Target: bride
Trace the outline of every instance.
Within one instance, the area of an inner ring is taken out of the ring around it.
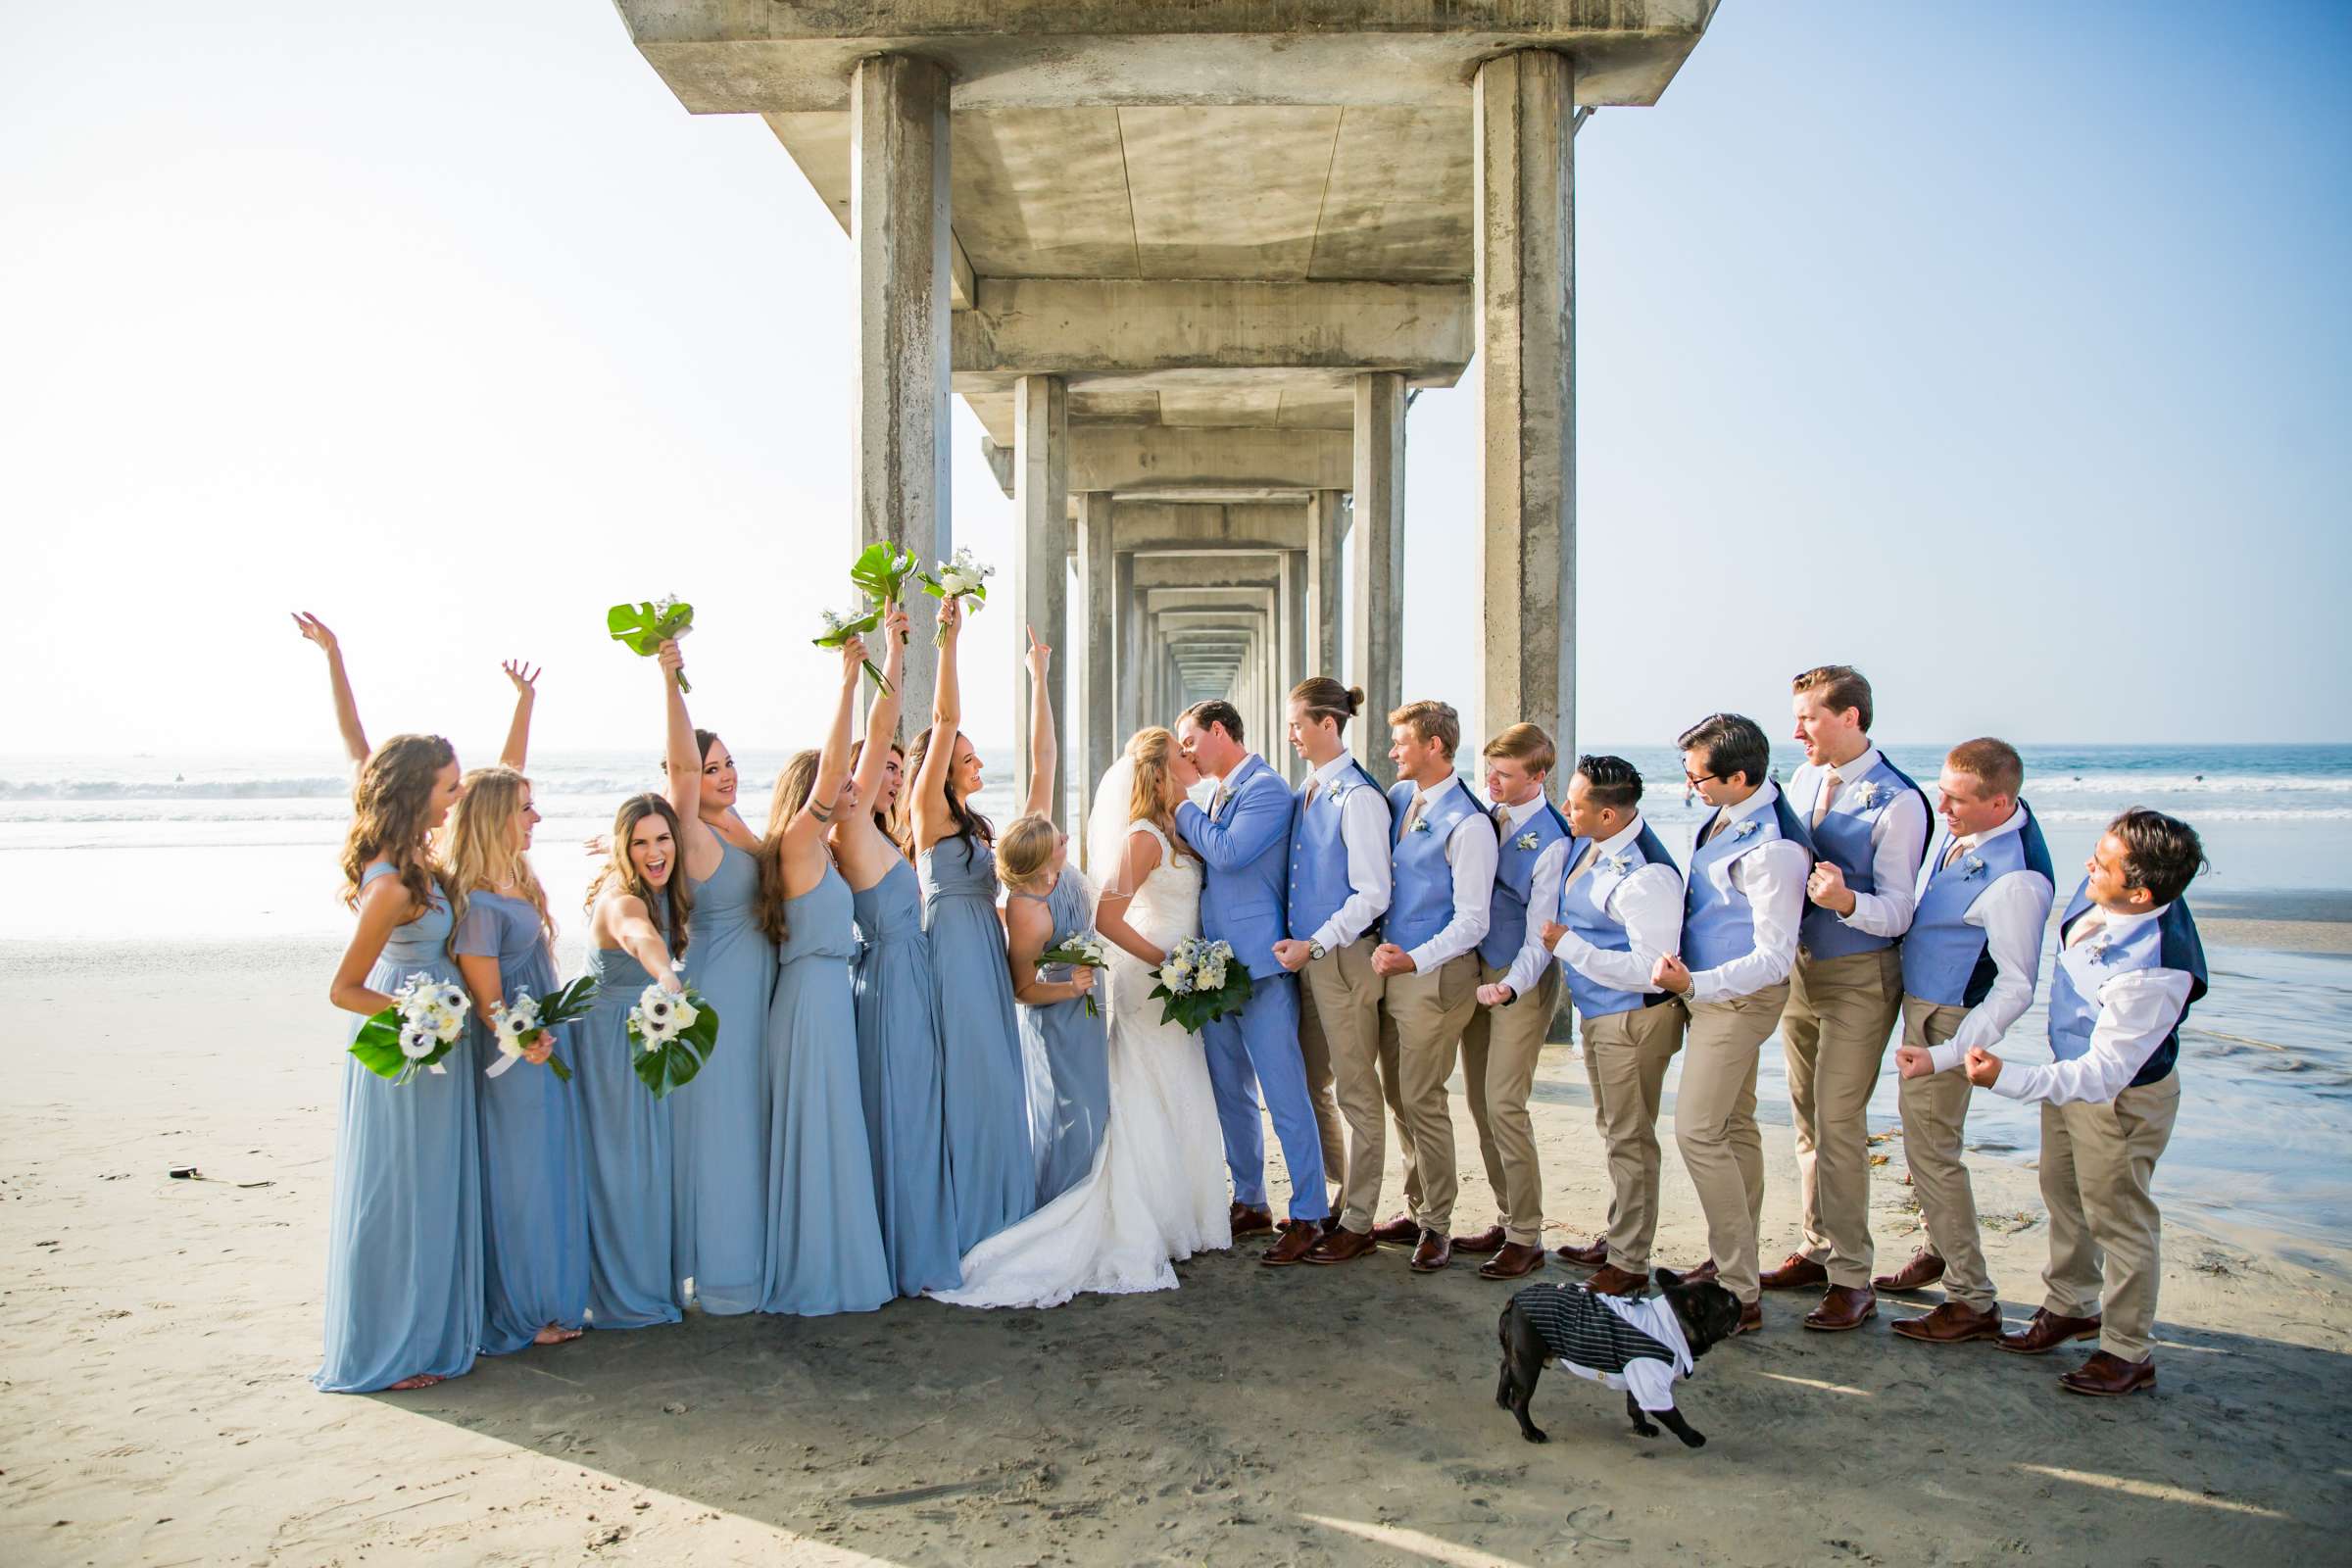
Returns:
[[[1082,1292],[1124,1294],[1176,1288],[1171,1260],[1231,1247],[1225,1159],[1200,1038],[1160,1020],[1162,1004],[1148,997],[1168,950],[1181,937],[1199,935],[1201,868],[1173,829],[1173,808],[1199,776],[1167,729],[1139,730],[1099,787],[1088,826],[1088,862],[1106,882],[1096,910],[1097,927],[1113,949],[1099,994],[1105,996],[1109,1097],[1106,1130],[1089,1174],[1050,1203],[973,1248],[963,1258],[960,1288],[929,1293],[947,1302],[974,1306],[1054,1306]]]

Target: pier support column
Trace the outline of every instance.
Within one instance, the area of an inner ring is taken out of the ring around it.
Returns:
[[[1065,781],[1074,760],[1063,696],[1067,660],[1084,654],[1070,646],[1065,634],[1068,562],[1070,547],[1067,497],[1068,419],[1066,384],[1057,376],[1018,377],[1014,390],[1015,542],[1012,574],[1014,664],[1015,786],[1017,800],[1025,806],[1030,788],[1028,742],[1034,694],[1022,665],[1026,655],[1025,623],[1056,651],[1044,697],[1052,707],[1061,775]]]
[[[1083,645],[1070,649],[1078,678],[1076,703],[1079,734],[1073,741],[1065,770],[1078,769],[1071,777],[1081,803],[1073,819],[1082,816],[1095,788],[1115,756],[1114,674],[1121,603],[1115,590],[1111,542],[1112,496],[1109,492],[1092,491],[1080,495],[1076,534],[1077,575],[1082,594],[1083,615],[1070,617],[1070,641]]]
[[[1113,577],[1114,628],[1117,648],[1113,665],[1114,722],[1111,747],[1114,758],[1130,736],[1143,725],[1144,696],[1142,686],[1143,650],[1140,610],[1135,587],[1135,556],[1131,550],[1114,554]]]
[[[1280,769],[1295,786],[1304,780],[1304,763],[1288,742],[1289,692],[1308,673],[1304,666],[1305,629],[1304,625],[1306,564],[1305,551],[1284,551],[1281,558],[1277,608],[1280,626],[1280,661],[1269,743],[1279,747]]]
[[[1342,612],[1341,536],[1345,521],[1345,491],[1317,490],[1308,501],[1303,591],[1304,599],[1305,647],[1300,676],[1319,674],[1338,676],[1342,668],[1340,628]]]
[[[1405,388],[1402,374],[1385,371],[1356,376],[1353,427],[1354,473],[1348,622],[1348,667],[1366,694],[1366,732],[1358,741],[1364,765],[1384,787],[1395,781],[1394,766],[1386,759],[1387,714],[1401,704],[1401,622],[1405,424]]]

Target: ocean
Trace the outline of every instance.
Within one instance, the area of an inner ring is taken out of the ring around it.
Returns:
[[[348,774],[329,753],[0,757],[0,873],[13,895],[0,906],[0,942],[337,939],[349,929],[332,858],[348,818]],[[2269,1232],[2291,1251],[2295,1238],[2338,1238],[2352,1227],[2352,963],[2341,957],[2214,946],[2212,990],[2183,1032],[2184,1102],[2173,1145],[2158,1172],[2160,1195],[2209,1229],[2243,1223]],[[2192,907],[2260,919],[2268,909],[2336,909],[2352,900],[2352,746],[2025,747],[2028,797],[2045,826],[2065,898],[2102,825],[2122,808],[2142,804],[2181,816],[2200,830],[2213,865],[2188,895]],[[529,768],[543,817],[532,858],[576,947],[580,896],[594,866],[581,842],[608,827],[618,799],[660,784],[655,759],[642,753],[548,753]],[[1685,802],[1678,756],[1661,746],[1620,748],[1653,784],[1642,808],[1679,859],[1703,810]],[[2037,1112],[1981,1094],[1970,1116],[1971,1146],[1990,1154],[2032,1160],[2038,1144]],[[741,752],[744,812],[757,826],[785,753]],[[1007,746],[981,749],[996,779],[978,804],[1001,824],[1012,815]],[[1759,1094],[1763,1117],[1785,1126],[1788,1117],[1779,1053],[1767,1046]],[[1887,756],[1931,789],[1942,747],[1888,745]],[[2021,1059],[2045,1059],[2039,1002],[2006,1043]],[[1891,1066],[1871,1108],[1873,1130],[1896,1125]],[[1776,763],[1785,778],[1800,759],[1782,754]]]

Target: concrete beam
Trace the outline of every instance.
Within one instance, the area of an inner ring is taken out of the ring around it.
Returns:
[[[1289,489],[1343,488],[1348,481],[1351,448],[1348,433],[1322,430],[1286,430],[1267,426],[1202,427],[1129,425],[1085,425],[1072,427],[1069,480],[1072,489],[1115,491],[1245,485]]]
[[[1114,512],[1115,548],[1151,554],[1243,552],[1304,548],[1304,519],[1298,507],[1279,505],[1224,505],[1131,502],[1121,499]]]
[[[1024,377],[1016,387],[1015,525],[1012,582],[1015,612],[1048,644],[1066,651],[1068,559],[1070,547],[1065,486],[1068,439],[1066,387],[1057,377]],[[1026,802],[1030,787],[1028,737],[1036,694],[1022,666],[1026,654],[1026,636],[1016,628],[1014,639],[1015,797]],[[1054,664],[1043,695],[1051,708],[1057,744],[1066,759],[1069,733],[1064,699],[1066,663]]]
[[[1378,737],[1389,713],[1401,704],[1401,646],[1405,401],[1401,378],[1389,372],[1359,376],[1357,387],[1348,662],[1353,679],[1366,692],[1367,734]],[[1394,782],[1394,769],[1383,749],[1367,746],[1363,763],[1383,786]]]
[[[1149,592],[1163,589],[1212,589],[1232,587],[1262,587],[1274,580],[1281,551],[1271,548],[1250,553],[1204,556],[1141,554],[1135,557],[1138,592]]]

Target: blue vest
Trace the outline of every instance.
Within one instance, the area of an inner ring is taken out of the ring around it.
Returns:
[[[2190,1006],[2206,994],[2208,974],[2199,935],[2184,901],[2175,899],[2157,918],[2145,922],[2119,941],[2101,933],[2070,949],[2065,939],[2078,918],[2089,907],[2085,880],[2076,892],[2060,923],[2060,945],[2054,968],[2048,1008],[2050,1049],[2057,1061],[2077,1059],[2085,1054],[2100,1012],[2098,990],[2108,978],[2132,970],[2160,966],[2189,973],[2192,982],[2180,1015],[2184,1021]],[[2178,1022],[2127,1087],[2140,1087],[2160,1081],[2176,1067],[2179,1048]]]
[[[1441,785],[1412,832],[1402,831],[1416,789],[1410,782],[1400,782],[1391,790],[1394,892],[1383,925],[1383,940],[1409,952],[1431,940],[1453,919],[1453,872],[1445,853],[1452,829],[1465,818],[1484,815],[1475,798],[1457,777],[1450,791]]]
[[[1917,784],[1888,761],[1882,751],[1878,763],[1860,778],[1843,780],[1827,815],[1807,828],[1817,860],[1826,860],[1838,867],[1849,890],[1864,894],[1877,892],[1872,838],[1877,822],[1906,791],[1919,795],[1933,821],[1933,808]],[[1799,940],[1809,957],[1828,958],[1888,948],[1892,942],[1846,924],[1836,912],[1807,901],[1800,923]],[[1864,783],[1874,786],[1870,806],[1859,804]],[[1908,874],[1915,881],[1921,866],[1914,862]]]
[[[1304,785],[1295,795],[1286,914],[1290,937],[1308,942],[1352,895],[1343,825],[1347,799],[1358,790],[1370,790],[1386,811],[1387,803],[1376,782],[1351,757],[1326,789],[1318,791],[1310,808]]]
[[[1754,949],[1752,910],[1745,897],[1733,887],[1719,892],[1707,870],[1777,839],[1786,839],[1802,847],[1810,859],[1813,850],[1805,828],[1776,785],[1773,804],[1710,841],[1706,838],[1721,810],[1711,812],[1698,830],[1686,886],[1683,957],[1692,972],[1717,967]],[[1755,830],[1741,837],[1741,828],[1751,822]]]
[[[1503,837],[1498,849],[1497,868],[1490,907],[1490,929],[1477,950],[1484,963],[1494,968],[1507,968],[1525,944],[1530,894],[1537,859],[1548,846],[1575,838],[1559,811],[1544,798],[1542,808]],[[1521,848],[1522,840],[1534,839],[1533,847]]]
[[[2051,860],[2036,820],[2021,800],[2027,817],[2017,830],[1985,839],[1947,867],[1939,865],[1952,841],[1947,831],[1936,844],[1930,863],[1936,865],[1920,897],[1911,927],[1902,942],[1900,954],[1904,988],[1908,995],[1941,1005],[1975,1006],[1984,999],[1998,974],[1987,949],[1987,932],[1963,918],[1979,897],[2004,876],[2029,870],[2055,884]]]
[[[1625,927],[1606,912],[1593,891],[1607,868],[1597,858],[1592,868],[1565,888],[1561,896],[1561,921],[1593,948],[1609,952],[1631,952],[1631,942]],[[1573,964],[1562,963],[1577,1014],[1589,1020],[1673,1001],[1667,992],[1642,993],[1611,989],[1583,975]],[[1644,820],[1635,839],[1619,852],[1629,860],[1623,875],[1629,876],[1645,865],[1658,864],[1677,869],[1671,858]],[[1572,871],[1590,840],[1579,840],[1570,851],[1568,869]]]

